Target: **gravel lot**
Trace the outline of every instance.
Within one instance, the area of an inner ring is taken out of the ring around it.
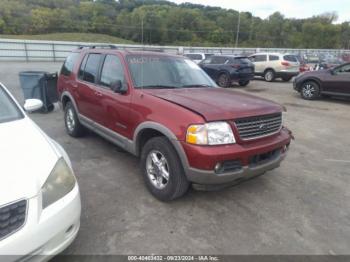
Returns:
[[[69,254],[249,254],[350,254],[350,141],[349,137],[350,123],[350,101],[331,99],[309,102],[302,99],[292,88],[292,84],[279,82],[267,83],[257,79],[245,88],[230,88],[274,100],[286,106],[289,111],[285,115],[285,123],[293,132],[296,139],[292,144],[287,158],[279,169],[271,171],[266,175],[240,185],[217,192],[199,192],[191,190],[186,197],[170,203],[163,203],[156,200],[147,192],[139,171],[138,160],[93,133],[81,139],[72,139],[65,132],[62,112],[58,110],[49,114],[31,114],[32,119],[66,149],[71,158],[80,187],[83,206],[80,231],[76,240],[64,253]],[[23,101],[18,78],[18,72],[24,70],[43,70],[54,72],[59,70],[61,63],[8,63],[0,62],[0,79],[20,101]]]

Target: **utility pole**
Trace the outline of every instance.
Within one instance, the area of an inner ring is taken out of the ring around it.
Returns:
[[[238,46],[239,37],[240,25],[240,11],[238,11],[238,20],[236,33],[236,37],[235,48],[239,47]]]

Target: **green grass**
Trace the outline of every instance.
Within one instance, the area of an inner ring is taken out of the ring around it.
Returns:
[[[135,44],[135,42],[128,40],[116,37],[103,34],[85,33],[50,33],[52,34],[29,35],[0,35],[0,38],[16,39],[37,40],[61,41],[86,42],[95,42],[103,43],[126,44]]]

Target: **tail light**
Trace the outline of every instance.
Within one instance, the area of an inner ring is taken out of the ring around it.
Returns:
[[[290,66],[290,63],[285,61],[283,61],[280,63],[284,66]]]

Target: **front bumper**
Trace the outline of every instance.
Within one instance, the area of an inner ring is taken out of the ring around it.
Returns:
[[[22,229],[0,241],[0,255],[2,255],[2,261],[47,261],[53,256],[61,252],[70,245],[77,235],[80,225],[81,202],[77,183],[73,190],[61,199],[57,201],[43,210],[41,207],[41,195],[36,196],[28,200],[28,206],[26,222]]]
[[[237,144],[214,148],[193,146],[185,146],[185,151],[190,165],[184,169],[188,179],[195,184],[210,185],[218,185],[234,183],[240,180],[250,179],[251,178],[262,174],[272,169],[279,167],[281,161],[285,158],[292,136],[289,130],[283,128],[279,134],[269,138],[265,138],[258,142],[247,145],[239,145]],[[241,167],[234,170],[220,173],[215,172],[215,165],[227,161],[231,161],[233,160],[241,162]],[[264,155],[269,152],[274,152],[274,154],[269,158],[257,164],[251,162],[252,157],[259,155]]]

